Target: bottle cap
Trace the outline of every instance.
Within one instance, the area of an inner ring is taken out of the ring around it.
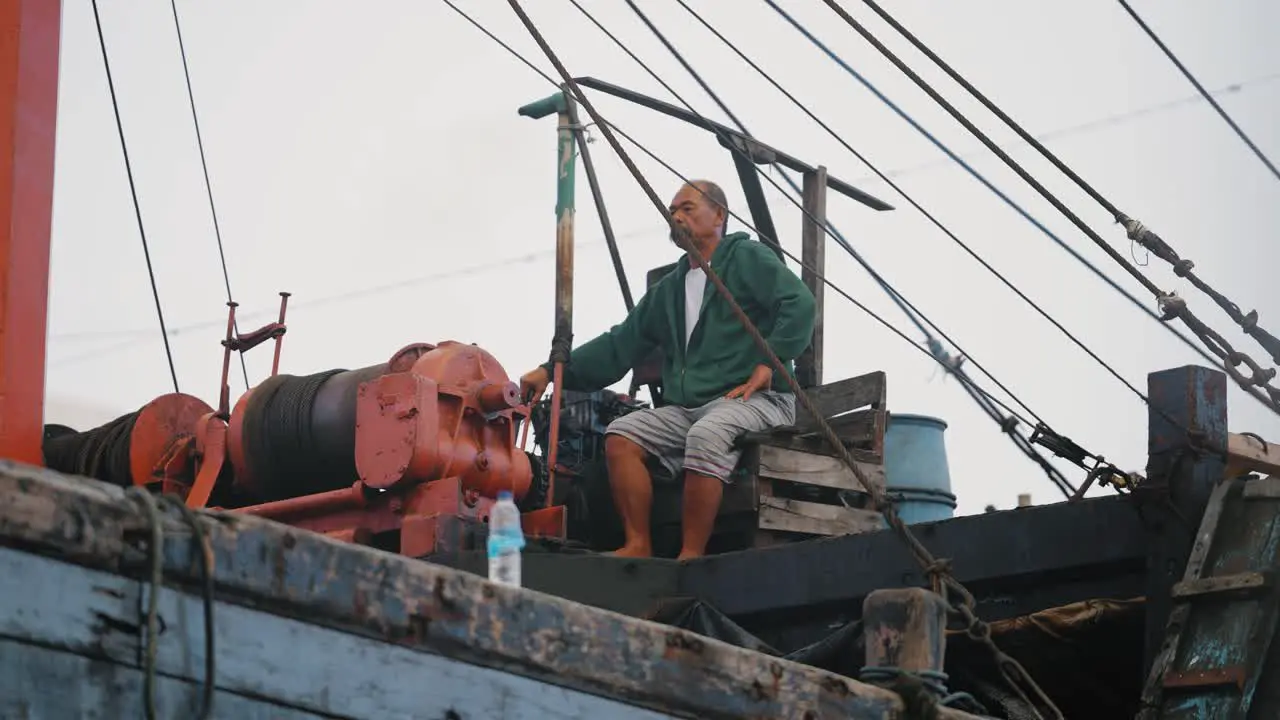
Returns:
[[[508,490],[500,490],[497,495],[497,499],[500,501],[509,501],[513,499],[513,493]]]

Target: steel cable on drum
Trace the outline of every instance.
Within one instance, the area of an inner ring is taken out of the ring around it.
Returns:
[[[306,483],[334,475],[334,469],[327,464],[312,430],[312,412],[317,394],[326,381],[347,370],[334,369],[307,376],[277,375],[258,385],[244,410],[244,443],[246,455],[254,466],[254,477],[267,483],[266,490],[271,499],[282,499],[291,495],[288,489],[299,481]]]
[[[121,487],[129,487],[132,483],[132,471],[130,461],[131,435],[139,415],[136,411],[121,416],[101,426],[82,432],[62,435],[45,439],[43,443],[44,462],[49,469],[68,474],[89,477]]]

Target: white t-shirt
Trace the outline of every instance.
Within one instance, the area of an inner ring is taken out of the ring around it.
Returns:
[[[707,280],[705,272],[700,267],[691,267],[687,275],[685,283],[685,291],[686,349],[693,332],[701,310]]]

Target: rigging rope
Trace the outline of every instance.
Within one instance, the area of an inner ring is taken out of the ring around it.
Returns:
[[[1042,704],[1060,719],[1062,715],[1043,691],[1014,659],[1000,651],[991,638],[991,629],[973,612],[974,598],[950,573],[945,564],[934,557],[907,527],[881,489],[869,481],[848,450],[777,356],[702,254],[690,242],[684,249],[695,264],[703,270],[719,295],[723,298],[773,368],[783,376],[798,401],[814,417],[820,433],[840,455],[843,461],[866,491],[891,528],[896,532],[923,568],[937,579],[944,598],[951,605],[950,594],[962,599],[953,609],[964,619],[969,634],[987,646],[993,653],[1001,672],[1014,690],[1022,695],[1024,686],[1035,693]],[[685,243],[685,237],[676,231],[676,225],[666,207],[599,114],[520,5],[519,0],[507,0],[524,26],[556,69],[568,91],[587,111],[619,158],[672,229],[673,236]]]
[[[818,281],[848,301],[882,326],[934,361],[933,352],[921,345],[833,282],[788,251],[781,249],[783,254],[813,274]],[[450,0],[441,0],[470,24],[552,85],[559,89],[561,85],[504,41],[458,7]],[[647,156],[687,184],[690,179],[614,123],[605,120],[599,121],[628,141]],[[1033,424],[1024,416],[984,389],[975,388],[987,398],[1022,422]],[[759,235],[758,230],[738,214],[730,210],[729,215]],[[1023,405],[1032,416],[1036,415]]]
[[[165,540],[162,511],[155,496],[145,487],[133,486],[126,489],[126,496],[138,501],[147,517],[149,538],[146,544],[149,564],[147,602],[144,626],[146,633],[143,657],[143,689],[145,716],[149,720],[158,718],[156,684],[159,674],[157,665],[161,619],[159,613],[159,596],[162,589],[165,552],[164,545]],[[198,554],[202,591],[202,612],[204,628],[204,675],[201,687],[201,709],[197,717],[201,720],[211,717],[214,708],[216,685],[216,638],[214,628],[214,554],[211,543],[199,517],[179,499],[171,495],[161,495],[160,500],[175,507],[192,532],[194,541],[191,546],[192,551]]]
[[[704,124],[705,128],[715,133],[722,144],[735,154],[748,159],[756,172],[767,180],[809,220],[819,225],[829,225],[814,216],[803,204],[787,194],[777,182],[764,171],[760,169],[732,139],[722,133],[687,101],[612,33],[599,22],[575,0],[569,1],[620,48],[625,52]],[[929,322],[940,335],[959,350],[957,343],[913,305],[897,292],[875,271],[861,257],[843,238],[839,238],[824,226],[827,235],[838,241],[872,276],[881,285],[899,302],[900,308],[904,305],[921,318]],[[974,359],[973,364],[984,372],[1001,389],[1038,421],[1043,423],[1043,419],[997,378]],[[821,277],[820,273],[789,252],[778,244],[777,249],[784,255],[800,264],[802,268]],[[731,211],[730,214],[759,235],[760,231]],[[669,166],[665,166],[687,183],[689,180]],[[844,295],[843,291],[831,285],[838,292]],[[633,139],[627,138],[638,145]],[[920,328],[927,334],[927,330]]]
[[[897,292],[845,239],[828,219],[823,220],[827,233],[858,262],[889,297],[926,338],[926,344],[931,350],[934,357],[945,370],[960,379],[964,388],[1013,440],[1018,448],[1045,471],[1051,481],[1069,499],[1075,490],[1061,473],[1042,456],[1013,427],[1006,427],[1008,420],[993,409],[984,397],[981,401],[971,385],[973,381],[963,370],[946,362],[944,353],[940,356],[941,346],[935,348],[936,340],[926,323],[945,336],[937,325]],[[731,111],[718,95],[633,0],[626,0],[629,7],[707,94],[734,123],[744,135],[751,136],[745,124]],[[578,0],[569,0],[573,5],[694,114],[702,119],[701,115],[656,73],[581,5]],[[756,172],[769,179],[789,201],[811,220],[816,220],[804,205],[780,187],[755,164],[751,163]],[[782,175],[794,193],[801,194],[801,189],[786,170],[776,163],[769,164]],[[733,151],[745,155],[733,142],[722,142]],[[975,365],[990,377],[995,378],[975,361]]]
[[[1042,142],[1072,137],[1080,134],[1096,132],[1127,123],[1134,119],[1168,112],[1205,101],[1204,98],[1196,94],[1136,108],[1128,111],[1116,113],[1086,121],[1041,132],[1034,136]],[[1273,83],[1280,79],[1280,73],[1268,73],[1247,78],[1220,86],[1210,92],[1214,97],[1240,92],[1247,88]],[[937,159],[889,171],[888,175],[899,178],[911,174],[948,165],[950,161],[946,159]],[[867,176],[851,181],[855,185],[879,180],[874,176]]]
[[[228,303],[234,303],[232,293],[226,257],[213,195],[192,86],[178,12],[175,0],[171,0],[171,6],[189,100],[197,145],[203,173],[222,270]],[[239,356],[246,392],[250,386],[244,353],[240,351]],[[234,329],[239,336],[238,320]]]
[[[820,119],[806,106],[693,9],[683,0],[675,0],[682,7],[759,74],[770,83],[849,151],[867,166],[934,225],[1069,339],[1140,399],[1149,404],[1147,396],[1098,355],[1094,350],[1076,336],[959,238],[896,183],[881,171],[827,124]]]
[[[1273,411],[1280,415],[1280,390],[1267,384],[1275,372],[1265,372],[1247,355],[1236,350],[1220,335],[1210,329],[1192,313],[1184,300],[1171,293],[1166,293],[1125,258],[1029,173],[868,30],[833,0],[823,0],[829,7],[1024,180],[1029,184],[1157,298],[1164,320],[1180,318],[1212,352],[1223,360],[1223,368],[1244,390],[1258,398]],[[1011,118],[873,0],[862,1],[920,51],[1051,162],[1112,215],[1116,222],[1125,226],[1130,238],[1146,245],[1164,244],[1159,238],[1117,208]],[[1247,378],[1235,368],[1243,362],[1253,371],[1253,378]]]
[[[102,27],[97,0],[91,0],[92,7],[109,90],[124,161],[148,274],[173,387],[175,393],[180,392],[173,355],[166,327],[155,274],[147,241],[126,141],[123,129],[116,93],[114,86],[104,34]]]
[[[1212,363],[1216,361],[1205,349],[1183,334],[1175,327],[1161,321],[1159,315],[1071,246],[1025,209],[996,187],[983,175],[924,128],[912,117],[886,96],[877,88],[782,8],[773,0],[764,0],[772,9],[832,60],[948,157],[1061,248],[1082,264],[1100,279],[1180,340],[1207,361]]]
[[[1280,171],[1215,100],[1203,86],[1130,5],[1126,0],[1118,0],[1119,3],[1134,21],[1213,108],[1277,179],[1280,180]]]

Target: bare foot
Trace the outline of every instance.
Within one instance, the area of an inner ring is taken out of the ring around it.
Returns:
[[[609,554],[619,557],[644,558],[652,557],[652,551],[649,546],[633,545],[624,545],[623,547]]]
[[[684,561],[703,557],[703,553],[689,550],[682,550],[677,557],[677,561]]]

